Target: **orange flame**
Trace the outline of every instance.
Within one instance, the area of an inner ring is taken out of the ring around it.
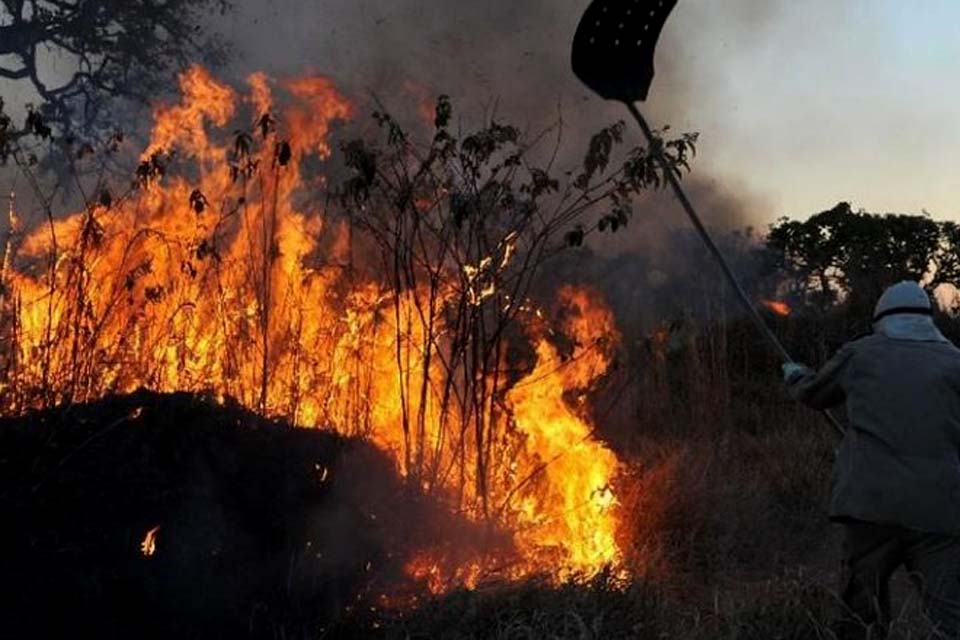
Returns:
[[[161,526],[158,525],[149,530],[146,534],[140,546],[141,552],[144,557],[150,557],[154,555],[156,551],[156,536]]]
[[[262,74],[251,75],[246,98],[196,66],[181,76],[181,102],[156,108],[152,139],[140,157],[139,188],[105,206],[82,211],[26,235],[14,248],[17,267],[4,270],[3,288],[15,302],[2,324],[13,324],[15,340],[8,382],[0,389],[5,412],[18,412],[54,400],[84,401],[145,386],[158,391],[201,391],[221,400],[229,396],[262,414],[369,438],[395,458],[398,470],[473,519],[489,519],[509,531],[520,558],[505,570],[512,578],[539,572],[559,580],[592,574],[620,562],[614,482],[619,466],[615,455],[595,437],[587,406],[569,402],[570,395],[582,395],[605,373],[619,337],[610,311],[595,292],[571,287],[561,290],[560,302],[571,311],[562,329],[574,342],[573,355],[563,359],[538,317],[525,328],[537,358],[528,374],[482,406],[496,438],[479,442],[471,418],[448,413],[433,378],[443,379],[442,363],[435,357],[424,370],[397,368],[443,343],[412,320],[419,310],[415,291],[401,293],[329,265],[347,265],[352,242],[345,227],[332,222],[312,194],[325,184],[305,171],[305,160],[328,157],[330,128],[351,117],[353,108],[327,78],[308,77],[277,84]],[[450,567],[427,551],[407,567],[436,591],[455,583],[472,587],[494,559],[459,560]],[[494,275],[514,257],[516,239],[509,236],[495,254],[450,276],[470,288],[470,304],[482,305],[499,296]],[[225,139],[220,132],[239,116],[257,123],[255,130]],[[423,432],[412,436],[408,428],[410,415],[423,417]],[[155,526],[140,548],[147,557],[155,551]],[[484,466],[467,459],[463,451],[483,449]],[[317,469],[320,483],[327,479],[327,469]]]
[[[784,317],[791,315],[792,311],[791,307],[786,302],[773,300],[762,300],[761,304],[767,309],[779,316]]]
[[[517,534],[523,546],[543,552],[554,549],[561,577],[569,577],[576,573],[589,573],[605,565],[619,563],[620,552],[615,540],[616,522],[614,510],[616,499],[611,487],[619,465],[614,454],[593,438],[593,428],[584,417],[567,405],[564,399],[565,391],[585,389],[607,370],[611,356],[609,340],[619,340],[612,313],[600,303],[597,294],[568,286],[560,291],[560,298],[579,312],[569,320],[567,328],[576,341],[571,366],[564,366],[555,347],[543,338],[537,342],[537,363],[532,373],[507,394],[518,427],[526,434],[528,467],[540,473],[541,489],[529,495],[521,505],[523,523],[531,525]]]

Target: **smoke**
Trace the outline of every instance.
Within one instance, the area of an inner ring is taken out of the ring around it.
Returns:
[[[623,115],[620,105],[605,103],[582,86],[569,69],[569,47],[587,0],[528,0],[524,2],[497,0],[480,3],[448,3],[435,0],[329,0],[321,4],[310,0],[287,0],[281,3],[240,0],[227,30],[239,53],[236,69],[241,73],[258,68],[274,74],[293,74],[308,69],[329,74],[353,92],[369,90],[388,97],[402,97],[404,83],[413,82],[453,96],[458,104],[482,108],[497,98],[507,116],[536,123],[553,116],[559,103],[569,121],[588,131]],[[668,23],[658,50],[658,76],[650,106],[654,115],[680,125],[689,102],[707,96],[726,80],[721,57],[713,64],[703,65],[702,53],[743,48],[778,14],[780,2],[737,0],[723,3],[683,0]]]
[[[499,117],[536,132],[561,117],[565,125],[561,165],[574,169],[581,160],[590,136],[602,127],[628,117],[621,105],[597,98],[570,72],[569,55],[573,34],[587,3],[583,0],[543,0],[452,3],[433,0],[330,0],[321,4],[307,0],[266,3],[245,0],[239,3],[228,34],[238,47],[237,79],[257,68],[277,76],[294,75],[308,70],[331,75],[350,96],[361,101],[374,94],[389,110],[410,122],[441,93],[449,94],[466,124],[476,124],[495,109]],[[672,125],[674,131],[695,131],[717,122],[695,122],[690,106],[726,92],[729,78],[722,60],[748,51],[765,26],[778,16],[784,3],[765,0],[737,0],[722,3],[685,0],[678,5],[661,38],[656,62],[657,74],[646,111],[651,123]],[[595,240],[593,261],[645,267],[633,280],[673,280],[687,276],[690,251],[666,251],[674,234],[685,235],[688,224],[682,211],[669,195],[661,192],[641,201],[628,229]],[[709,226],[723,232],[739,229],[772,217],[769,203],[742,184],[731,184],[694,160],[693,173],[684,180],[687,190]],[[700,146],[711,144],[712,135],[703,129]],[[631,125],[628,140],[639,143],[639,132]]]
[[[588,0],[496,0],[452,3],[433,0],[235,0],[235,10],[214,24],[233,45],[236,56],[225,74],[238,84],[252,71],[264,71],[277,78],[313,72],[329,75],[359,106],[357,118],[361,127],[377,99],[408,125],[415,125],[440,93],[450,95],[464,126],[476,125],[491,114],[535,132],[562,118],[565,127],[560,167],[576,170],[593,132],[628,116],[621,105],[601,100],[582,85],[569,68],[570,43]],[[786,0],[729,0],[721,4],[704,0],[681,0],[662,34],[656,61],[657,73],[645,113],[654,126],[672,125],[674,131],[700,131],[700,150],[708,156],[723,118],[703,117],[703,104],[735,105],[731,74],[724,61],[751,54],[767,27],[785,10]],[[668,194],[660,192],[639,203],[632,224],[614,236],[590,239],[597,259],[648,266],[641,279],[679,279],[686,271],[687,254],[665,251],[673,234],[689,229],[682,211]],[[721,231],[739,229],[773,217],[770,202],[743,184],[732,184],[723,170],[701,159],[694,159],[693,171],[684,181],[689,194],[709,226]],[[640,143],[639,131],[628,123],[628,142]],[[29,192],[19,193],[21,205],[29,207]]]
[[[425,0],[234,0],[234,10],[207,26],[222,32],[236,54],[227,72],[238,83],[253,71],[264,71],[274,76],[293,76],[309,71],[329,75],[356,101],[375,95],[394,113],[413,112],[440,93],[451,95],[464,121],[476,123],[495,108],[502,118],[535,131],[561,115],[567,125],[565,143],[571,162],[579,158],[591,133],[626,116],[621,106],[596,97],[573,76],[569,62],[571,39],[588,0],[496,0],[456,3]],[[668,22],[658,49],[656,78],[650,102],[644,107],[652,123],[673,125],[676,130],[703,130],[705,146],[710,144],[709,127],[717,123],[692,119],[689,106],[715,100],[729,85],[723,61],[750,50],[756,35],[781,12],[787,0],[729,0],[721,4],[704,0],[682,0]]]
[[[577,85],[568,70],[566,46],[571,39],[581,9],[576,2],[552,3],[541,0],[532,2],[443,3],[425,0],[368,0],[360,2],[339,0],[322,4],[301,0],[263,6],[250,0],[239,5],[232,37],[239,44],[242,56],[240,68],[263,68],[273,73],[296,73],[308,68],[332,75],[355,92],[370,90],[398,102],[405,83],[413,82],[450,95],[460,104],[478,106],[499,97],[511,116],[521,114],[535,121],[548,112],[553,112],[560,96],[582,101],[587,92]],[[285,37],[277,43],[277,28]]]

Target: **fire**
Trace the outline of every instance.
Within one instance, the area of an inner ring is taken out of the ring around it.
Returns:
[[[156,551],[156,536],[161,526],[158,525],[149,530],[146,534],[140,546],[141,552],[144,557],[150,557],[154,555]]]
[[[612,315],[590,292],[567,287],[560,292],[560,298],[579,312],[569,320],[567,329],[577,342],[571,359],[575,366],[564,366],[555,347],[542,338],[537,343],[537,364],[532,373],[507,394],[517,425],[527,436],[527,455],[532,455],[531,467],[541,475],[531,481],[542,484],[541,490],[530,494],[522,503],[524,529],[517,535],[524,545],[541,553],[553,552],[565,578],[577,572],[588,573],[607,564],[615,564],[621,559],[616,540],[615,497],[611,488],[618,465],[615,455],[594,438],[591,425],[567,405],[564,391],[586,388],[607,369],[610,361],[610,344],[605,340],[618,339]]]
[[[617,541],[616,455],[596,438],[587,407],[576,402],[606,371],[619,338],[612,315],[597,294],[583,288],[564,287],[558,301],[567,312],[563,326],[549,327],[539,311],[528,313],[522,333],[533,347],[526,376],[508,377],[506,355],[495,355],[493,368],[466,374],[467,349],[458,348],[440,313],[434,326],[421,323],[424,292],[415,286],[402,291],[352,268],[353,229],[328,215],[322,195],[326,179],[307,168],[330,156],[330,130],[352,117],[354,107],[327,78],[311,77],[276,83],[261,73],[250,76],[246,96],[195,66],[181,76],[181,101],[156,108],[151,139],[141,155],[135,189],[28,233],[9,236],[4,254],[2,328],[8,337],[0,399],[7,414],[66,401],[82,402],[143,387],[161,391],[196,391],[224,401],[227,396],[260,413],[368,438],[394,457],[398,469],[417,487],[449,503],[459,514],[509,532],[518,558],[481,557],[449,559],[428,551],[412,561],[407,570],[438,592],[452,584],[474,586],[488,570],[514,577],[543,573],[557,580],[588,576],[623,560]],[[518,239],[511,234],[482,259],[450,269],[431,294],[431,304],[442,305],[466,289],[466,307],[531,309],[527,301],[514,301],[497,289],[498,274],[515,259]],[[550,336],[558,329],[573,342],[573,352],[564,358]],[[146,557],[155,552],[155,526],[140,546]],[[255,124],[226,136],[238,120]],[[327,481],[328,470],[317,468],[318,482]]]
[[[792,311],[791,307],[786,302],[773,300],[762,300],[761,304],[766,308],[778,316],[785,317],[791,315]]]
[[[432,594],[442,594],[450,585],[455,584],[467,589],[475,589],[482,577],[483,567],[477,562],[470,562],[459,565],[455,565],[448,568],[430,552],[424,552],[410,561],[405,568],[407,574],[425,585]]]

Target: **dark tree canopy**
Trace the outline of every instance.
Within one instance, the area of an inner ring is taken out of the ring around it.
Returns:
[[[825,307],[842,300],[854,306],[872,305],[886,286],[905,279],[920,281],[930,292],[943,284],[957,284],[960,280],[960,226],[954,222],[934,220],[928,216],[897,214],[876,214],[852,210],[850,204],[844,202],[831,209],[814,215],[805,221],[782,219],[772,227],[767,240],[767,247],[774,266],[786,278],[792,299]]]
[[[146,99],[169,80],[171,73],[196,58],[216,59],[226,51],[216,39],[207,36],[201,26],[206,13],[227,11],[229,0],[0,0],[0,80],[25,82],[38,94],[47,117],[59,121],[67,127],[93,123],[106,98],[119,96]],[[48,67],[56,61],[56,74]]]

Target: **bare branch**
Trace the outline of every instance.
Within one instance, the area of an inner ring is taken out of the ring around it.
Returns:
[[[230,6],[222,0],[59,0],[1,0],[0,5],[0,55],[11,59],[0,64],[0,79],[28,82],[47,104],[48,113],[66,129],[93,126],[91,121],[72,122],[75,113],[95,114],[100,112],[98,101],[117,96],[140,100],[166,85],[170,75],[210,51],[221,55],[226,49],[199,30],[206,13],[225,10]],[[75,71],[60,84],[42,80],[43,70],[38,67],[38,46]]]

